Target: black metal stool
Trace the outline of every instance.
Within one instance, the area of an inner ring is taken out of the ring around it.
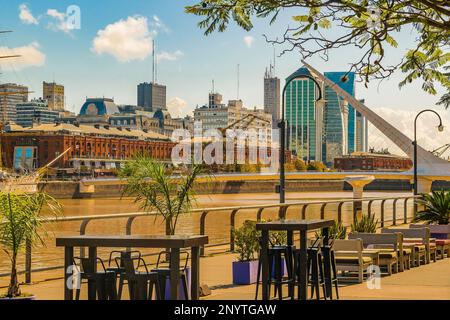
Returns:
[[[326,292],[325,279],[321,252],[320,251],[320,245],[321,239],[317,238],[310,247],[307,248],[307,280],[308,286],[311,286],[311,300],[314,296],[314,292],[316,295],[316,299],[320,300],[320,286],[323,290],[323,295],[326,300]],[[300,265],[299,261],[300,257],[300,250],[294,250],[294,269],[297,276],[300,272]],[[300,291],[300,281],[296,279],[295,283]]]
[[[94,300],[97,295],[98,300],[117,300],[116,281],[116,273],[111,271],[106,270],[103,261],[97,257],[95,264],[98,260],[100,262],[103,269],[103,271],[95,271],[95,266],[89,258],[81,258],[75,257],[73,260],[73,265],[78,269],[80,282],[76,289],[76,300],[80,299],[81,288],[82,284],[87,282],[95,287],[95,291],[88,290],[88,300]],[[79,264],[75,263],[78,259]]]
[[[156,267],[150,271],[157,273],[158,275],[160,290],[163,299],[165,299],[166,282],[170,275],[170,265],[160,266],[165,263],[160,259],[164,255],[166,258],[166,260],[170,261],[170,251],[163,251],[159,253],[157,261]],[[185,258],[184,262],[184,266],[180,266],[180,278],[182,283],[183,291],[186,300],[189,300],[189,293],[187,279],[187,273],[186,271],[189,258],[189,253],[186,251],[180,251],[180,259],[182,259],[183,254]]]
[[[140,259],[142,256],[140,251],[111,251],[109,256],[108,265],[107,271],[111,271],[116,273],[119,278],[118,297],[119,301],[121,298],[124,284],[128,284],[126,277],[125,269],[122,260],[128,258],[132,258],[134,253],[139,260],[138,261],[137,270],[140,266]],[[117,265],[114,267],[112,267],[113,261]]]
[[[338,284],[337,271],[335,259],[335,254],[333,248],[333,241],[330,244],[322,246],[321,250],[323,257],[324,270],[325,280],[327,291],[327,297],[333,300],[333,285],[336,292],[336,298],[339,299],[339,293]]]
[[[155,288],[156,294],[156,299],[160,300],[162,298],[160,290],[158,275],[156,272],[149,272],[148,268],[145,262],[142,258],[122,258],[121,261],[125,270],[125,275],[128,285],[130,292],[130,300],[151,300],[153,295],[153,288]],[[143,265],[146,271],[138,271],[135,267],[134,261],[139,260],[139,265]],[[117,264],[119,264],[118,259],[120,258],[116,258]]]
[[[268,282],[269,295],[270,297],[270,289],[271,285],[274,285],[274,296],[276,297],[278,293],[279,300],[282,300],[282,285],[287,283],[289,295],[292,299],[294,296],[294,285],[293,262],[292,255],[293,257],[293,246],[285,246],[274,246],[268,249],[269,273],[269,284]],[[256,288],[255,301],[258,297],[259,285],[261,281],[262,260],[259,258]],[[284,277],[283,266],[283,257],[285,264],[287,273],[287,277]],[[261,252],[259,256],[261,258]]]

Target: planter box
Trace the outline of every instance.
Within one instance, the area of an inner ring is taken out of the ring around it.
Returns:
[[[240,285],[246,285],[256,283],[257,279],[258,265],[258,260],[249,261],[245,262],[235,261],[232,263],[233,279],[233,284]]]
[[[179,286],[178,291],[179,300],[189,300],[191,287],[191,268],[188,266],[186,269],[187,282],[187,286],[189,297],[185,297],[182,280],[180,278],[179,282]],[[170,300],[170,280],[168,277],[166,280],[165,294],[165,298],[166,300]]]
[[[431,225],[419,224],[413,224],[409,226],[411,227],[409,228],[422,228],[427,227],[430,229],[430,233],[432,238],[441,239],[450,239],[450,224],[445,225],[429,224]]]

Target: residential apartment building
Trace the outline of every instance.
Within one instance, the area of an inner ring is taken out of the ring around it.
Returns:
[[[47,82],[43,82],[43,99],[47,100],[48,104],[48,108],[51,110],[60,111],[64,111],[65,105],[65,90],[63,85],[58,84],[54,82],[49,83]]]
[[[29,101],[28,100],[28,87],[16,84],[10,83],[0,84],[0,123],[6,124],[11,121],[16,122],[16,108],[17,104]]]

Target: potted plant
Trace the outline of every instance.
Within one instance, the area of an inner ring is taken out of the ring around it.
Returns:
[[[256,223],[253,221],[245,221],[242,226],[234,231],[234,235],[236,250],[235,250],[238,254],[238,261],[234,261],[232,265],[233,277],[233,284],[244,285],[255,283],[257,279],[258,261],[255,257],[259,249],[259,233],[256,229]]]
[[[58,215],[61,211],[61,207],[57,201],[45,193],[38,192],[31,194],[15,192],[0,192],[0,245],[8,256],[11,263],[11,271],[9,284],[6,294],[0,295],[0,299],[33,299],[34,295],[22,293],[19,284],[17,270],[17,262],[18,254],[24,249],[27,239],[33,245],[39,243],[44,244],[44,240],[46,233],[42,227],[43,221],[41,214],[43,208],[46,207],[51,214]]]
[[[194,184],[199,175],[205,171],[202,165],[195,165],[190,168],[183,168],[176,176],[167,165],[150,157],[142,155],[138,155],[135,159],[130,160],[126,162],[124,167],[119,172],[119,177],[127,180],[127,184],[124,190],[124,194],[134,197],[136,202],[144,212],[153,213],[162,218],[165,225],[165,231],[166,235],[175,235],[177,223],[180,215],[190,212],[195,201]],[[188,282],[188,287],[190,287],[190,267],[186,267],[186,271]],[[181,279],[180,281],[180,292],[183,292]],[[166,290],[167,298],[170,294],[170,290]],[[168,279],[166,285],[168,285]]]
[[[351,225],[351,232],[368,233],[376,233],[378,222],[378,220],[375,220],[375,216],[373,215],[362,215],[361,219],[356,219],[356,217]]]
[[[412,222],[426,222],[428,227],[430,228],[431,236],[437,238],[448,238],[450,234],[450,191],[434,191],[430,194],[423,194],[423,199],[416,201],[420,204],[424,206],[424,210],[418,211]]]
[[[345,239],[347,234],[347,228],[341,223],[343,222],[337,222],[335,221],[333,225],[329,230],[328,235],[330,239]],[[321,230],[315,233],[316,238],[320,238],[323,236],[322,229],[319,229]]]

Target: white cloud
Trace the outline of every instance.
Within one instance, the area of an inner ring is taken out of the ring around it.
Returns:
[[[174,97],[169,100],[167,104],[167,107],[173,118],[174,117],[183,117],[188,114],[190,110],[188,110],[188,105],[186,101],[178,97]]]
[[[244,42],[247,47],[250,48],[253,46],[254,40],[255,40],[253,36],[245,36],[243,39]]]
[[[35,18],[26,4],[21,4],[19,7],[19,17],[23,24],[33,24],[38,25],[39,23],[37,18]]]
[[[38,42],[34,42],[29,45],[15,48],[0,47],[0,51],[1,55],[20,55],[20,57],[7,59],[0,59],[0,66],[2,70],[7,71],[17,71],[29,67],[36,66],[40,66],[44,65],[46,57],[44,53],[40,51]]]
[[[92,51],[98,55],[107,54],[111,55],[121,62],[127,62],[138,59],[143,60],[152,52],[152,35],[148,27],[147,18],[140,16],[132,16],[134,17],[129,17],[125,20],[122,19],[114,23],[108,25],[103,29],[98,31],[96,36],[93,41]]]
[[[176,51],[172,53],[164,51],[156,54],[156,58],[158,62],[165,61],[163,60],[170,61],[175,61],[184,56],[184,53],[179,50]]]
[[[163,21],[156,15],[153,15],[152,20],[150,24],[155,30],[153,31],[156,33],[160,30],[167,33],[170,32],[169,28],[165,25]]]
[[[52,20],[52,21],[48,23],[47,28],[54,31],[61,31],[67,34],[71,34],[71,30],[68,25],[67,22],[66,18],[66,14],[55,9],[48,9],[47,12],[48,18],[49,16]]]
[[[435,115],[431,113],[425,113],[421,115],[417,122],[417,137],[419,145],[430,151],[435,149],[449,142],[448,140],[450,127],[450,110],[442,111],[437,108],[435,110],[441,115],[445,128],[444,132],[438,132],[437,127],[439,121]],[[417,114],[417,111],[404,110],[396,108],[390,108],[383,107],[379,108],[373,108],[374,111],[384,119],[412,139],[413,137],[414,119]],[[399,148],[377,129],[373,125],[369,124],[369,146],[377,149],[388,148],[391,153],[402,155],[405,155]]]

